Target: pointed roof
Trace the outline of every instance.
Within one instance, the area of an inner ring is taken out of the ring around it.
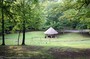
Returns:
[[[58,34],[58,32],[51,27],[43,33],[47,34]]]

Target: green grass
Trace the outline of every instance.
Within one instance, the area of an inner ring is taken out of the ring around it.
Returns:
[[[43,32],[44,31],[33,31],[31,32],[26,32],[26,40],[25,42],[27,46],[10,46],[13,45],[17,45],[18,41],[17,43],[18,37],[18,33],[13,34],[9,34],[5,35],[5,41],[6,45],[11,45],[9,46],[0,46],[0,50],[0,55],[8,57],[10,57],[9,59],[14,56],[15,57],[30,57],[32,59],[72,59],[72,57],[74,57],[73,59],[89,59],[90,57],[89,58],[90,54],[90,49],[89,51],[90,47],[90,37],[84,36],[80,34],[76,33],[70,33],[59,35],[55,38],[44,38],[45,36]],[[22,38],[22,34],[21,32],[20,41],[19,43],[21,44]],[[1,45],[2,40],[1,39],[1,35],[0,37],[0,45]],[[3,51],[3,55],[2,53]],[[75,54],[77,55],[74,55]]]
[[[44,38],[45,35],[44,35],[43,31],[34,31],[32,32],[26,32],[26,42],[25,40],[26,45],[30,45],[41,46],[52,46],[50,47],[54,46],[61,47],[66,47],[79,48],[90,48],[90,37],[88,37],[75,33],[71,33],[60,35],[59,35],[55,38]],[[17,45],[18,41],[17,43],[18,38],[18,34],[16,33],[14,34],[9,34],[5,35],[5,39],[6,45]],[[22,34],[21,32],[20,40],[20,44],[21,44],[22,38]],[[1,41],[2,41],[0,36],[0,43],[1,45]]]

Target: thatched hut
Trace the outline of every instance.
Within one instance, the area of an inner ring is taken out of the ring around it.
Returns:
[[[46,37],[53,38],[57,35],[55,34],[58,34],[58,32],[54,29],[51,27],[49,29],[44,32],[45,36],[46,39]]]

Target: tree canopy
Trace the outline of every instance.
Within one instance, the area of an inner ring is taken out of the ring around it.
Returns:
[[[23,5],[23,0],[4,0],[4,5],[3,5],[2,5],[1,0],[0,0],[0,28],[1,26],[2,26],[1,19],[1,9],[2,7],[3,6],[5,15],[4,15],[5,17],[4,22],[5,20],[4,24],[5,22],[5,31],[6,33],[10,32],[9,33],[21,30],[22,32],[22,28],[23,20],[24,19],[26,24],[25,26],[27,31],[30,30],[44,30],[52,26],[53,27],[57,29],[57,30],[64,29],[90,29],[90,0],[25,0]],[[0,29],[0,33],[1,31],[1,27]]]

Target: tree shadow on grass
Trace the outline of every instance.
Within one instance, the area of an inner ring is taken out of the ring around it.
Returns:
[[[90,49],[79,49],[67,47],[49,47],[35,46],[0,46],[0,56],[3,56],[7,58],[10,57],[19,57],[23,59],[23,57],[29,57],[26,59],[89,59],[90,57],[89,58],[90,54]]]

